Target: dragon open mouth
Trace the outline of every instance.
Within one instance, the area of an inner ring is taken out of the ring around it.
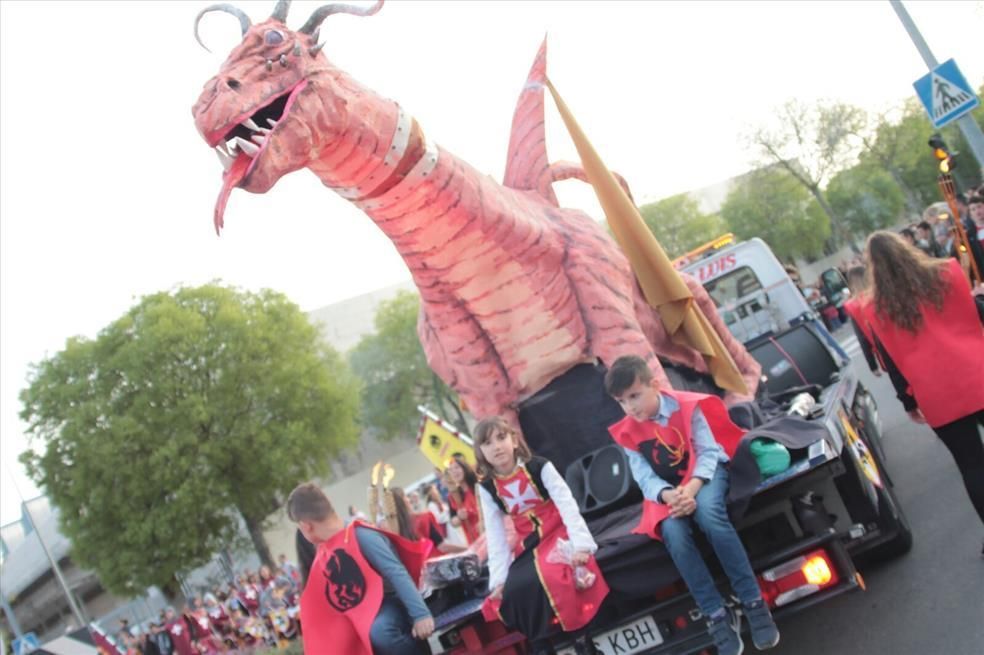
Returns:
[[[307,82],[303,80],[288,91],[248,115],[241,116],[234,126],[218,139],[209,139],[216,141],[215,149],[224,168],[223,183],[214,211],[214,224],[218,234],[224,223],[223,216],[227,202],[233,188],[241,185],[257,163],[269,140],[275,137],[277,126],[289,110],[295,98],[306,87]]]

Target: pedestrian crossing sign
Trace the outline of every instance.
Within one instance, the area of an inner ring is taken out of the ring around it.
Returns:
[[[939,128],[967,113],[980,105],[980,101],[969,84],[960,71],[954,59],[950,59],[935,68],[928,74],[916,81],[913,85],[935,128]]]
[[[17,639],[14,639],[11,645],[13,654],[16,655],[27,655],[37,650],[41,647],[37,634],[33,632],[29,632]]]

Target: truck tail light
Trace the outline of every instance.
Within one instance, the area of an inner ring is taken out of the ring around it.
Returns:
[[[764,571],[759,576],[759,582],[765,599],[771,607],[779,607],[839,583],[839,576],[826,550],[819,549]]]

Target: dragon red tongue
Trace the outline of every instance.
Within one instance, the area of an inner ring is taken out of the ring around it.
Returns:
[[[232,190],[243,180],[249,167],[252,162],[252,158],[241,152],[236,158],[229,170],[223,173],[223,184],[214,209],[214,226],[218,236],[224,224],[224,214],[227,203]]]

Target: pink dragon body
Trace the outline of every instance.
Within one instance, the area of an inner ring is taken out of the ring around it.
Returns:
[[[582,212],[559,207],[551,185],[555,180],[584,176],[578,165],[548,163],[544,137],[545,43],[537,55],[515,112],[504,183],[500,184],[433,143],[398,104],[371,91],[328,62],[317,42],[317,29],[326,16],[339,12],[367,15],[379,10],[380,1],[367,10],[336,4],[323,6],[296,32],[285,27],[288,2],[281,0],[270,19],[256,25],[230,5],[216,5],[203,11],[223,10],[239,17],[244,36],[192,108],[197,127],[209,145],[215,147],[227,168],[215,213],[215,228],[221,229],[227,196],[236,187],[255,193],[267,192],[283,174],[307,167],[326,185],[364,211],[390,238],[406,262],[422,297],[418,331],[430,365],[460,396],[475,417],[514,413],[516,405],[577,364],[599,360],[609,363],[624,353],[646,357],[663,383],[669,384],[657,358],[662,357],[703,372],[708,368],[696,350],[670,342],[655,311],[646,303],[625,257],[599,224]],[[758,383],[760,368],[720,320],[711,299],[692,277],[683,276],[697,303],[717,331],[753,393]]]

